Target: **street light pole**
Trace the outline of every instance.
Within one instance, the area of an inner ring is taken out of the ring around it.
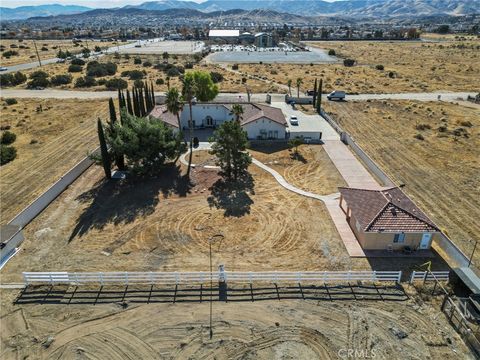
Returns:
[[[470,267],[471,263],[472,263],[472,259],[476,249],[478,242],[478,240],[476,240],[475,243],[473,250],[469,259],[468,267]]]

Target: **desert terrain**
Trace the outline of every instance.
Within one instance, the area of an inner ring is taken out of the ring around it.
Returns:
[[[17,158],[2,167],[0,172],[1,200],[1,224],[5,224],[16,214],[42,193],[72,167],[89,153],[98,147],[95,124],[98,117],[105,119],[108,113],[108,103],[104,100],[79,100],[75,99],[58,101],[53,99],[18,99],[16,104],[7,106],[3,98],[1,113],[1,124],[5,129],[10,127],[10,131],[16,134],[17,138],[13,145],[17,150]]]
[[[0,318],[3,323],[1,337],[2,358],[6,360],[22,358],[51,359],[211,359],[350,359],[346,352],[351,349],[379,359],[473,359],[468,350],[442,314],[420,296],[414,295],[400,301],[375,301],[349,300],[329,301],[276,299],[259,301],[213,302],[212,320],[213,338],[209,338],[209,300],[172,303],[171,298],[164,303],[141,304],[129,301],[99,304],[13,304],[18,294],[18,290],[1,290]],[[57,289],[57,296],[66,289]]]
[[[41,60],[55,58],[60,50],[64,51],[68,51],[74,54],[80,53],[82,48],[87,46],[92,52],[97,45],[103,50],[118,44],[123,45],[127,43],[107,42],[84,40],[76,43],[71,40],[64,39],[66,40],[35,40],[39,56]],[[0,62],[1,66],[9,66],[26,63],[34,62],[38,61],[33,40],[13,40],[1,39],[0,44],[5,47],[5,52],[10,50],[18,52],[18,55],[14,55],[9,58],[3,57],[5,56],[0,57]]]
[[[449,103],[436,102],[390,101],[351,102],[338,103],[326,102],[325,107],[339,123],[363,148],[397,184],[405,184],[404,190],[461,249],[469,256],[478,237],[478,219],[480,215],[480,111],[478,107],[471,108]],[[480,262],[480,253],[476,252],[475,257],[476,262]]]

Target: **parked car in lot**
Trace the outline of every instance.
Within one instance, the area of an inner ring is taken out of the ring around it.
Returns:
[[[290,124],[293,125],[298,125],[298,120],[297,116],[293,115],[290,118]]]
[[[4,71],[9,70],[5,67],[0,67],[0,71]]]
[[[64,63],[67,61],[64,59],[59,59],[55,62],[60,63]]]
[[[346,93],[343,91],[336,90],[327,95],[327,99],[330,100],[337,100],[341,101],[345,100]]]

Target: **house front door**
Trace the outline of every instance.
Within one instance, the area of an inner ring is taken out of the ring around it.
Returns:
[[[430,247],[432,235],[431,233],[424,233],[422,236],[422,238],[420,244],[420,249],[427,249]]]

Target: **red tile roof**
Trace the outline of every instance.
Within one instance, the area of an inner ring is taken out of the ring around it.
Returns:
[[[246,103],[239,103],[242,105],[244,112],[240,121],[242,126],[264,117],[281,125],[288,126],[284,115],[281,109],[262,104]],[[167,111],[166,105],[157,105],[149,115],[162,120],[172,126],[178,128],[178,122],[176,116]],[[218,103],[218,105],[223,106],[230,112],[234,103]],[[203,104],[197,102],[197,106]],[[206,104],[217,104],[212,102]]]
[[[400,188],[395,187],[390,189],[380,190],[372,190],[349,188],[339,188],[343,198],[352,211],[352,215],[356,218],[365,232],[435,232],[440,230],[436,226],[413,202]]]

